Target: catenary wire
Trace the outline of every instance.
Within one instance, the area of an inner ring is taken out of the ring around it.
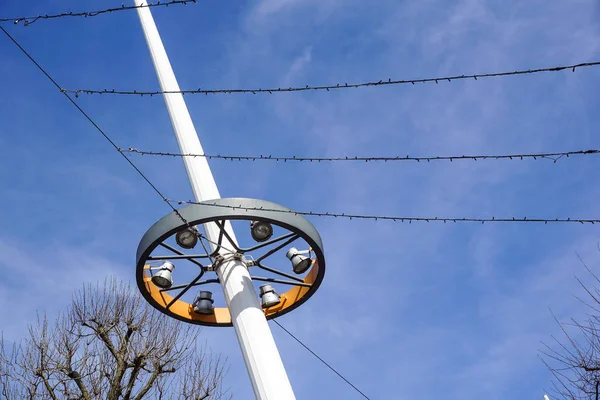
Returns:
[[[159,1],[155,3],[149,3],[146,5],[142,5],[126,6],[122,3],[120,7],[117,7],[93,11],[75,12],[67,12],[56,14],[46,14],[34,16],[7,18],[0,18],[0,23],[12,22],[16,24],[23,22],[24,27],[32,24],[39,20],[46,19],[54,19],[68,17],[92,17],[108,13],[127,10],[138,9],[136,8],[154,7],[174,5],[178,4],[187,5],[187,3],[196,3],[198,0],[175,0],[164,2]]]
[[[135,170],[146,182],[178,216],[183,222],[187,224],[187,221],[183,218],[179,212],[172,204],[162,193],[149,179],[135,164],[126,154],[122,152],[116,144],[97,124],[68,94],[63,92],[63,94],[69,101],[95,128],[110,144]],[[58,84],[49,74],[14,38],[0,25],[0,29],[23,53],[52,83],[55,86],[60,90],[60,86]]]
[[[586,219],[560,218],[549,219],[545,218],[530,218],[526,217],[518,218],[514,217],[506,218],[508,217],[498,218],[494,217],[484,218],[456,217],[420,217],[361,215],[357,214],[326,212],[300,211],[273,209],[260,207],[260,208],[219,204],[215,202],[202,202],[171,200],[167,201],[178,204],[193,204],[205,206],[217,207],[250,211],[263,211],[277,213],[283,213],[307,216],[340,218],[362,220],[381,220],[397,222],[441,222],[446,223],[450,222],[493,223],[570,223],[591,224],[600,223],[600,219]]]
[[[177,215],[186,223],[188,223],[171,203],[184,204],[200,204],[206,206],[224,207],[233,209],[258,210],[276,212],[292,213],[300,215],[354,219],[385,220],[397,222],[433,222],[478,222],[482,223],[489,222],[507,222],[550,223],[600,223],[600,219],[587,219],[555,218],[556,219],[522,218],[466,218],[412,217],[386,216],[364,215],[340,213],[322,212],[314,212],[286,211],[262,208],[256,209],[245,207],[239,207],[224,205],[213,203],[171,200],[167,199],[162,193],[126,155],[115,143],[93,120],[67,93],[63,92],[66,97],[79,111],[125,159]],[[0,29],[35,65],[59,90],[59,85],[11,35],[0,25]]]
[[[423,161],[427,162],[434,161],[475,160],[473,161],[482,160],[495,159],[500,160],[549,159],[555,163],[563,157],[577,156],[582,155],[600,155],[600,150],[596,149],[563,152],[545,153],[504,154],[498,155],[467,155],[445,156],[415,157],[406,156],[376,157],[355,156],[333,157],[310,157],[259,155],[252,156],[230,155],[214,155],[200,154],[144,151],[133,148],[120,149],[121,152],[143,155],[160,156],[181,157],[203,157],[209,159],[220,159],[230,161],[250,161],[301,162],[326,162],[349,161],[377,162],[398,161],[414,161],[419,162]]]
[[[275,318],[271,320],[277,325],[285,332],[289,335],[314,356],[326,366],[330,369],[349,385],[355,390],[363,396],[364,398],[369,399],[369,397],[360,390],[353,384],[328,363],[319,356],[305,344],[288,330],[279,323]]]
[[[473,79],[521,75],[545,72],[555,72],[570,69],[574,72],[578,68],[600,66],[600,61],[594,61],[568,65],[512,71],[484,73],[480,74],[462,75],[429,78],[415,79],[392,80],[391,78],[384,80],[347,84],[349,83],[317,86],[286,87],[248,89],[244,88],[236,89],[204,89],[200,88],[196,89],[173,91],[149,91],[104,89],[100,90],[88,89],[61,89],[65,92],[77,95],[82,94],[135,95],[142,96],[146,95],[150,96],[173,93],[190,94],[238,94],[243,93],[250,94],[267,93],[269,94],[287,92],[318,91],[327,91],[341,89],[407,84],[428,83],[450,82],[456,80]]]

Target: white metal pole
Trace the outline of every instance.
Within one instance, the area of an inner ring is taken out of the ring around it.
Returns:
[[[232,260],[222,264],[217,271],[250,378],[256,398],[262,400],[279,400],[296,399],[271,332],[255,291],[247,268],[242,261]],[[134,0],[135,5],[144,5],[137,10],[162,91],[180,91],[179,87],[146,0]],[[164,97],[181,152],[185,153],[200,154],[204,153],[182,94],[176,93],[168,93]],[[206,158],[201,157],[183,157],[185,166],[195,198],[199,201],[221,198]],[[219,234],[218,227],[213,223],[204,225],[207,238],[216,244]],[[233,240],[236,240],[230,223],[225,228]]]

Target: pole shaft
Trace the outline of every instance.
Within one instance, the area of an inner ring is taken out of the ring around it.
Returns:
[[[247,268],[243,262],[238,260],[231,260],[223,263],[217,271],[250,378],[256,398],[260,400],[279,400],[296,399],[265,316],[260,305]],[[137,10],[162,91],[180,91],[179,87],[149,8],[142,7]],[[203,150],[182,94],[178,93],[167,93],[164,97],[181,153],[204,154]],[[194,195],[198,202],[220,198],[219,192],[207,161],[204,157],[185,157],[184,162]],[[203,225],[208,239],[217,243],[220,229],[213,223]],[[236,241],[231,225],[228,221],[225,228],[232,241]],[[147,5],[146,0],[135,0],[135,5]],[[216,245],[211,244],[213,251]]]

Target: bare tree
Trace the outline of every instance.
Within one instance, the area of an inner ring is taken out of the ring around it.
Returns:
[[[0,399],[12,400],[17,399],[109,399],[223,399],[227,393],[223,388],[224,364],[219,356],[214,356],[204,347],[196,346],[199,328],[167,317],[150,307],[137,292],[128,285],[111,278],[105,281],[103,287],[87,285],[75,293],[71,304],[66,311],[60,314],[54,324],[50,325],[45,317],[38,319],[36,324],[29,327],[29,336],[10,350],[2,339],[0,343]]]
[[[560,322],[555,318],[561,328],[564,338],[560,340],[553,336],[553,345],[543,344],[543,361],[554,376],[553,384],[555,397],[571,400],[600,400],[600,278],[579,258],[581,262],[587,271],[590,277],[589,283],[584,283],[579,278],[575,278],[585,293],[584,298],[577,297],[587,310],[585,319],[581,322],[571,318],[569,322]]]

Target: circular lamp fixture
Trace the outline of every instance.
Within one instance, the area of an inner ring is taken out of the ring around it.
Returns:
[[[179,246],[186,249],[191,249],[195,247],[198,241],[198,233],[196,229],[188,227],[188,228],[181,230],[176,233],[176,241]]]
[[[271,224],[267,222],[261,221],[250,221],[251,234],[252,238],[257,242],[263,242],[271,238],[273,234],[273,229]]]
[[[213,292],[196,293],[193,301],[187,302],[181,297],[192,287],[201,284],[220,284],[219,277],[201,280],[205,273],[216,274],[215,265],[204,266],[201,260],[215,258],[214,254],[204,249],[205,254],[188,254],[168,244],[181,231],[207,224],[215,224],[218,228],[219,237],[215,244],[228,240],[228,249],[221,244],[220,251],[232,257],[241,257],[247,265],[289,278],[285,280],[270,278],[267,283],[292,286],[281,293],[266,287],[262,288],[260,298],[266,318],[273,319],[290,312],[301,306],[318,290],[325,273],[325,260],[322,241],[315,227],[303,216],[275,203],[257,199],[231,198],[212,200],[189,205],[163,217],[146,232],[139,244],[136,257],[136,279],[139,290],[151,305],[168,316],[192,324],[223,327],[232,326],[233,322],[228,307],[214,307]],[[235,240],[229,242],[224,228],[232,221],[242,221],[267,234],[256,238],[265,241],[249,247],[240,247]],[[189,260],[183,267],[193,268],[198,274],[194,280],[179,277],[188,283],[175,286],[172,277],[174,265],[168,264],[152,268],[152,263],[158,260],[175,262],[182,259]],[[287,254],[295,273],[303,275],[295,279],[288,273],[282,272],[290,267],[281,255],[281,271],[272,264],[278,264],[275,255]],[[261,262],[270,256],[274,256],[267,267]],[[280,243],[273,249],[267,249],[268,244]],[[261,223],[271,225],[264,228],[258,229]],[[174,254],[162,254],[163,249],[168,250]],[[287,249],[294,244],[297,248],[306,250]],[[250,276],[258,281],[266,279]],[[199,243],[201,236],[195,231]],[[195,270],[198,266],[202,267],[201,271]],[[297,240],[305,243],[292,243]],[[272,237],[267,239],[272,230]]]

